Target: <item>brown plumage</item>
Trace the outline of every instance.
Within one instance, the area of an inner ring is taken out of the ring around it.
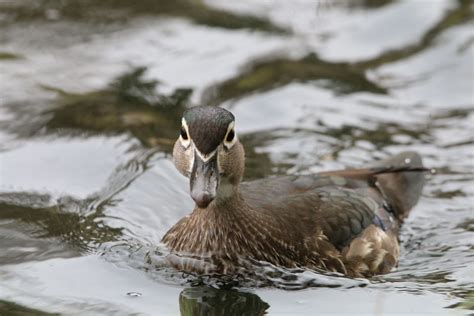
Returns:
[[[313,175],[280,177],[241,183],[244,166],[244,152],[242,146],[235,136],[233,115],[221,108],[197,107],[185,112],[183,122],[184,131],[176,143],[173,152],[175,165],[181,173],[190,178],[191,196],[196,202],[196,206],[190,215],[182,219],[167,232],[161,241],[170,248],[169,261],[179,270],[202,273],[232,273],[244,266],[247,261],[265,261],[283,267],[305,267],[340,272],[351,277],[364,277],[387,272],[396,265],[399,253],[398,232],[401,223],[420,196],[424,181],[423,169],[420,156],[413,152],[405,152],[386,160],[375,163],[368,168],[327,172]],[[194,139],[198,140],[200,146],[195,146]]]

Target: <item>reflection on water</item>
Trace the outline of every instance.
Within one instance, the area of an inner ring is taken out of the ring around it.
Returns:
[[[44,123],[36,129],[26,130],[27,126],[11,126],[13,130],[26,136],[37,135],[40,129],[47,133],[59,133],[63,135],[69,132],[74,135],[87,133],[86,135],[100,134],[113,135],[126,132],[130,133],[145,146],[163,146],[167,151],[171,150],[182,113],[185,109],[192,89],[177,89],[168,95],[156,93],[158,82],[154,80],[147,80],[143,78],[146,68],[140,67],[117,77],[105,89],[82,94],[75,94],[49,87],[44,88],[58,94],[58,105],[53,109],[42,113],[45,119]]]
[[[407,312],[444,313],[446,307],[456,311],[473,308],[474,220],[472,214],[474,184],[472,127],[474,123],[472,37],[473,6],[470,0],[408,5],[404,1],[296,2],[276,1],[269,5],[251,0],[234,3],[208,1],[84,1],[26,1],[1,3],[0,79],[3,88],[0,103],[0,313],[61,313],[142,314],[225,315],[262,315],[266,313],[319,313],[349,312],[336,304],[342,295],[351,313]],[[177,172],[169,159],[184,108],[201,103],[229,107],[236,116],[239,135],[247,154],[245,179],[251,179],[356,166],[405,150],[420,151],[426,165],[437,169],[437,175],[431,175],[422,199],[405,223],[401,233],[402,253],[397,270],[369,280],[355,280],[305,269],[283,269],[262,263],[256,264],[254,273],[235,280],[187,276],[167,268],[163,261],[166,252],[159,244],[162,235],[192,208],[187,182]],[[401,24],[386,25],[389,16],[403,16],[406,21],[416,21],[415,39]],[[352,52],[365,41],[377,53]],[[362,17],[366,27],[357,28]],[[351,42],[354,34],[360,43]],[[375,35],[366,29],[379,30]]]
[[[311,54],[299,60],[283,59],[274,59],[267,61],[260,61],[254,65],[247,71],[241,74],[236,78],[229,79],[215,87],[210,88],[204,96],[202,102],[206,104],[217,105],[230,99],[238,99],[252,93],[274,89],[292,82],[308,82],[321,80],[320,85],[330,87],[337,93],[347,93],[363,91],[375,93],[386,93],[385,89],[372,82],[366,78],[366,74],[361,70],[356,69],[347,63],[332,63],[321,60],[315,54]]]
[[[273,24],[266,19],[253,16],[241,15],[213,8],[199,1],[179,0],[174,1],[164,0],[144,0],[137,2],[132,2],[125,0],[105,0],[100,2],[89,0],[76,1],[72,0],[62,1],[55,1],[42,0],[38,1],[24,1],[20,4],[13,2],[5,2],[1,8],[6,17],[2,21],[7,25],[13,22],[35,21],[44,19],[53,20],[64,19],[73,21],[78,20],[99,23],[118,23],[123,22],[131,17],[145,15],[180,17],[188,18],[196,23],[211,26],[233,29],[247,28],[270,32],[285,33],[289,31]]]
[[[201,315],[260,315],[264,315],[269,306],[266,302],[262,301],[257,295],[247,292],[241,292],[234,290],[218,290],[211,287],[200,286],[202,287],[185,288],[180,294],[179,298],[180,310],[182,316]]]
[[[0,301],[0,311],[6,315],[28,315],[47,316],[58,315],[60,314],[52,313],[48,313],[22,306],[14,303],[1,300]]]

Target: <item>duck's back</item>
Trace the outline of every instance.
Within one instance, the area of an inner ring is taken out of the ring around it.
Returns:
[[[398,232],[401,222],[418,200],[424,183],[421,159],[416,153],[406,152],[377,163],[366,169],[356,169],[301,176],[290,176],[242,183],[241,187],[242,195],[251,209],[275,217],[275,223],[279,223],[282,233],[274,232],[275,236],[289,243],[299,243],[289,239],[297,237],[307,239],[312,237],[307,234],[323,234],[322,239],[319,244],[323,244],[328,256],[335,256],[343,262],[344,268],[335,267],[331,270],[339,271],[351,276],[365,276],[387,272],[396,264],[399,252],[398,239]],[[325,253],[316,255],[324,257]]]

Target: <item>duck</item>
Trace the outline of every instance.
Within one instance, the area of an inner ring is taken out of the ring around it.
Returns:
[[[168,249],[168,262],[179,271],[200,274],[233,274],[245,267],[245,263],[265,262],[282,268],[304,268],[338,273],[351,278],[366,278],[391,271],[397,265],[400,252],[399,233],[402,223],[419,200],[425,181],[425,172],[420,155],[413,151],[402,152],[386,159],[372,162],[362,168],[327,171],[306,175],[289,175],[242,182],[245,166],[244,148],[237,135],[234,115],[224,108],[211,106],[196,106],[188,109],[183,113],[180,132],[173,148],[173,162],[178,171],[189,179],[190,196],[196,205],[191,213],[181,219],[165,233],[161,241]]]

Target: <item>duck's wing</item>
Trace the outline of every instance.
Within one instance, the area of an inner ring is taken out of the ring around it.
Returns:
[[[396,264],[399,252],[398,237],[399,222],[385,205],[383,197],[377,189],[368,186],[351,189],[344,186],[323,185],[308,191],[286,195],[275,195],[276,191],[282,190],[278,187],[269,189],[253,187],[254,189],[273,193],[262,199],[250,198],[246,200],[250,208],[265,213],[269,221],[279,226],[278,237],[288,244],[294,244],[305,243],[307,248],[311,251],[307,258],[312,258],[313,251],[317,254],[316,258],[326,269],[340,272],[353,277],[367,276],[388,272]],[[327,176],[321,176],[320,183],[341,183],[345,178],[338,179]]]
[[[348,245],[368,227],[373,225],[396,236],[398,232],[399,223],[417,201],[424,183],[424,169],[421,164],[421,160],[416,153],[406,152],[363,169],[357,169],[326,172],[314,175],[290,176],[260,180],[242,183],[242,194],[251,208],[265,210],[285,214],[290,210],[309,208],[316,211],[317,216],[315,224],[320,226],[329,240],[336,248],[341,250]]]
[[[420,198],[425,182],[425,173],[431,171],[424,167],[420,155],[415,152],[403,152],[387,159],[375,162],[367,166],[367,168],[319,173],[320,176],[331,176],[342,177],[347,180],[357,180],[359,184],[364,183],[370,186],[377,188],[381,196],[394,212],[398,220],[402,221],[416,204]]]
[[[275,200],[286,196],[331,188],[342,188],[354,190],[361,195],[369,197],[381,203],[385,202],[387,208],[390,208],[399,220],[403,220],[411,209],[417,202],[421,194],[425,181],[425,173],[427,169],[423,167],[421,158],[416,152],[404,152],[397,155],[370,165],[366,168],[342,170],[323,172],[313,175],[300,175],[271,178],[242,183],[241,188],[246,200],[253,205],[257,207],[261,205],[272,204]]]
[[[301,229],[305,227],[304,231],[311,233],[318,229],[305,229],[309,226],[318,226],[334,247],[340,250],[350,243],[353,239],[362,233],[364,229],[373,224],[386,230],[394,230],[398,229],[397,223],[390,219],[391,215],[383,206],[383,200],[377,190],[369,187],[353,189],[342,186],[343,178],[337,179],[323,176],[316,179],[300,178],[296,179],[290,178],[279,178],[283,183],[287,182],[285,191],[281,181],[271,181],[275,186],[268,182],[262,182],[257,185],[246,186],[242,193],[250,208],[272,214],[276,217],[283,218],[287,222],[290,230],[292,225],[299,226],[293,229]],[[308,185],[311,179],[318,183],[310,190],[301,190],[301,186],[294,183],[301,181]],[[299,223],[303,217],[307,223]]]

